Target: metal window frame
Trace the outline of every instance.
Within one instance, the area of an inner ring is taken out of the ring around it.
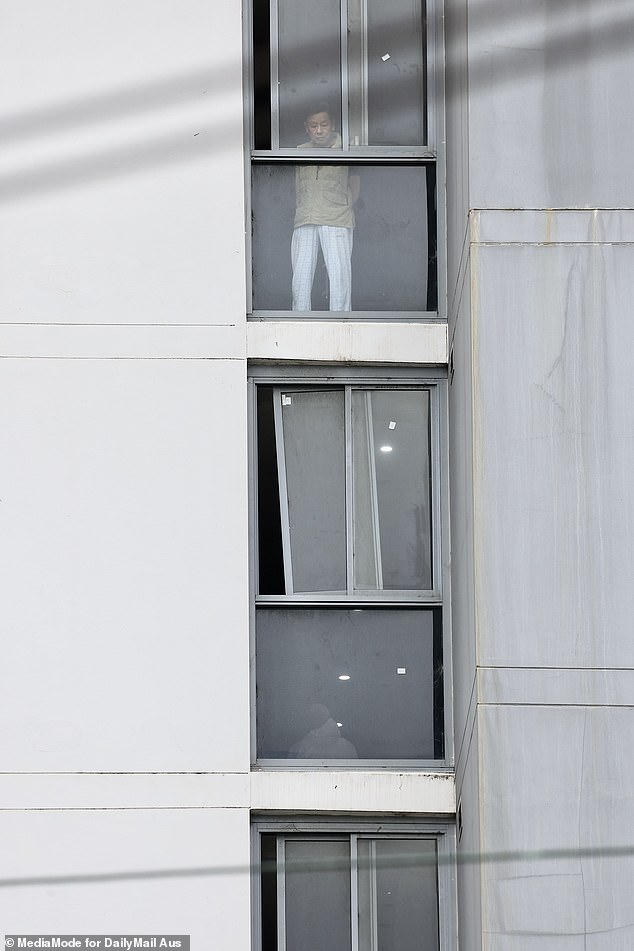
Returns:
[[[381,552],[381,541],[378,506],[378,491],[376,473],[376,450],[374,440],[371,399],[370,398],[371,390],[367,388],[362,391],[364,397],[365,411],[364,439],[367,444],[367,452],[369,475],[369,486],[371,503],[374,574],[376,590],[383,591],[383,570]],[[349,560],[351,576],[351,585],[354,586],[355,576],[354,543],[355,517],[355,501],[353,463],[354,431],[352,422],[354,401],[350,399],[349,404],[350,419],[348,424],[351,437],[346,443],[352,488],[352,495],[349,508],[348,543],[350,549],[349,554]],[[433,560],[431,553],[433,546],[433,524],[432,513],[430,510],[430,523],[432,530],[430,539],[430,557],[433,571]],[[431,457],[429,463],[431,484]]]
[[[380,147],[368,147],[353,153],[335,152],[331,149],[311,149],[309,155],[305,149],[300,155],[297,149],[279,149],[275,152],[253,151],[247,167],[248,178],[246,183],[247,209],[245,236],[247,244],[247,258],[250,263],[253,259],[252,223],[253,201],[253,170],[259,166],[289,166],[293,168],[312,164],[345,166],[351,173],[368,165],[373,168],[390,167],[397,169],[416,168],[425,170],[425,187],[427,205],[432,193],[436,204],[435,217],[425,212],[427,271],[428,284],[431,271],[430,260],[431,239],[435,237],[436,245],[435,273],[437,288],[437,309],[433,311],[396,309],[385,311],[356,309],[349,312],[279,310],[270,310],[253,307],[253,266],[248,267],[247,280],[247,316],[249,320],[265,319],[334,320],[346,322],[351,320],[374,321],[414,321],[442,319],[441,307],[446,295],[445,289],[446,275],[441,272],[445,242],[444,222],[438,212],[445,206],[439,199],[444,192],[440,185],[438,173],[439,169],[436,152],[428,149],[392,148],[388,154]],[[433,190],[430,186],[429,167],[434,171]],[[435,232],[430,228],[435,224]]]
[[[425,94],[423,127],[426,141],[412,147],[362,145],[350,144],[349,95],[349,65],[348,44],[351,0],[339,0],[339,34],[340,98],[342,151],[347,153],[351,147],[355,154],[365,155],[370,150],[389,155],[404,148],[413,154],[432,151],[438,140],[438,125],[433,114],[438,103],[437,44],[442,35],[437,30],[439,0],[420,0],[420,23],[424,35],[421,50]],[[277,153],[295,151],[280,147],[279,62],[280,43],[279,38],[279,0],[269,0],[271,151]],[[363,77],[364,104],[362,108],[362,124],[367,141],[368,115],[367,96],[368,92],[367,31],[367,0],[358,0],[362,25],[361,48],[361,61]],[[249,34],[248,41],[249,62],[252,54],[252,39]],[[319,158],[319,153],[311,149],[311,157]],[[248,141],[253,142],[252,135]]]
[[[426,146],[417,147],[403,146],[390,147],[389,151],[383,146],[354,147],[359,150],[351,151],[313,148],[300,151],[296,148],[281,148],[274,150],[252,150],[251,157],[253,163],[274,164],[280,162],[295,164],[313,164],[360,165],[372,163],[377,164],[392,165],[400,163],[419,164],[426,162],[436,163],[437,151]]]
[[[253,618],[251,656],[251,669],[252,725],[251,729],[252,762],[255,769],[271,771],[290,770],[312,771],[327,769],[334,770],[402,772],[407,771],[424,771],[444,774],[453,772],[453,757],[452,696],[447,684],[450,668],[446,661],[448,634],[444,621],[444,610],[441,604],[429,605],[397,604],[386,602],[376,602],[362,606],[383,610],[392,607],[402,607],[434,612],[436,616],[432,620],[432,625],[436,625],[436,619],[439,615],[442,623],[443,692],[443,735],[444,757],[436,759],[407,759],[403,758],[383,759],[373,758],[342,759],[266,758],[257,756],[256,661],[256,617],[258,608],[322,608],[326,610],[333,608],[352,610],[361,606],[359,601],[345,603],[321,602],[300,602],[277,604],[266,603],[254,605]],[[435,719],[436,705],[434,700],[434,731],[436,727]]]
[[[327,600],[334,596],[345,597],[349,594],[349,584],[348,591],[343,590],[302,593],[294,591],[293,561],[291,539],[291,528],[289,516],[289,500],[286,464],[286,441],[284,437],[283,416],[282,408],[284,404],[282,398],[290,392],[315,392],[315,387],[304,388],[275,386],[273,390],[274,421],[281,525],[284,576],[286,590],[291,592],[289,598],[315,598]],[[346,438],[347,425],[346,420],[344,432],[344,445],[346,454],[345,495],[344,509],[346,514],[346,530],[349,509],[348,498],[347,446]],[[346,536],[346,576],[348,576],[349,541]],[[322,389],[333,389],[337,392],[344,388],[322,387]],[[346,405],[344,391],[344,415]],[[256,481],[260,478],[256,470]],[[278,596],[272,596],[274,602]]]
[[[353,311],[344,316],[342,313],[325,311],[308,311],[302,312],[288,311],[259,310],[250,314],[248,318],[249,322],[261,320],[281,322],[288,321],[332,321],[336,322],[361,321],[365,323],[393,321],[401,323],[420,323],[435,322],[439,319],[437,313],[433,311],[396,311],[392,312],[376,311]]]
[[[438,823],[427,821],[385,819],[363,820],[343,817],[319,818],[298,816],[289,818],[254,817],[251,828],[252,899],[253,921],[253,951],[262,951],[262,935],[261,929],[262,913],[260,866],[260,838],[262,834],[277,835],[276,848],[278,949],[286,951],[284,939],[280,945],[280,933],[284,936],[284,868],[280,860],[284,850],[279,846],[290,838],[303,839],[347,840],[350,845],[351,898],[350,905],[352,951],[358,951],[358,861],[357,846],[359,839],[412,839],[434,841],[436,848],[436,873],[439,951],[457,951],[457,934],[456,843],[455,826],[451,823]]]
[[[248,376],[249,506],[250,666],[251,762],[259,768],[317,770],[322,768],[401,770],[432,770],[440,773],[452,771],[454,762],[451,614],[448,450],[448,383],[445,369],[432,367],[418,370],[398,366],[353,368],[345,365],[317,365],[283,366],[262,363],[250,366]],[[431,415],[435,423],[436,458],[431,457],[431,481],[435,488],[431,521],[437,533],[432,539],[432,561],[439,583],[437,595],[432,599],[401,596],[345,599],[336,596],[293,598],[258,595],[257,425],[257,385],[289,387],[293,385],[326,386],[339,383],[372,387],[436,387],[436,413]],[[256,632],[256,613],[259,606],[264,607],[387,607],[414,607],[440,609],[442,614],[443,715],[444,735],[444,758],[435,760],[327,760],[258,760],[257,751],[256,671],[255,666]]]
[[[420,0],[426,42],[424,67],[426,82],[426,114],[427,144],[418,148],[405,147],[353,146],[354,150],[334,157],[331,150],[311,150],[310,155],[301,156],[303,161],[341,161],[341,157],[360,163],[380,160],[389,163],[403,161],[432,161],[436,169],[436,261],[437,305],[434,311],[399,311],[379,312],[353,311],[346,315],[318,312],[270,311],[253,309],[251,166],[258,161],[267,162],[297,160],[297,150],[279,148],[279,124],[273,117],[273,96],[271,107],[271,150],[254,150],[253,82],[254,76],[252,0],[244,0],[243,27],[243,126],[245,149],[244,179],[245,183],[246,307],[248,319],[313,319],[346,320],[353,319],[365,321],[393,319],[399,321],[448,320],[447,265],[446,174],[444,60],[444,27],[443,0]],[[274,32],[271,24],[271,78],[277,102],[277,56],[273,54],[277,44],[277,23]],[[346,37],[342,29],[341,38],[342,46],[347,46]],[[271,8],[276,7],[277,0],[273,0]],[[342,11],[347,4],[341,3]]]
[[[443,537],[441,518],[441,488],[439,475],[440,427],[440,399],[438,383],[419,381],[415,383],[377,382],[371,383],[342,382],[336,386],[344,392],[345,433],[344,440],[346,478],[345,495],[346,541],[346,591],[294,592],[288,516],[288,495],[284,460],[285,444],[282,434],[281,410],[279,396],[284,392],[305,390],[300,384],[270,383],[255,383],[274,387],[273,403],[275,423],[284,570],[287,594],[261,595],[258,589],[259,565],[258,545],[254,545],[253,560],[255,568],[255,596],[258,604],[281,605],[316,603],[385,603],[437,605],[442,603],[443,595],[442,559]],[[430,548],[432,583],[429,589],[354,589],[353,526],[352,425],[352,392],[369,394],[376,391],[394,391],[417,390],[429,393],[429,448],[430,516],[431,525]],[[257,536],[258,471],[255,465],[253,490],[255,509],[254,530]],[[254,408],[253,426],[258,427]],[[321,381],[321,387],[334,386]],[[254,435],[257,448],[257,428]]]

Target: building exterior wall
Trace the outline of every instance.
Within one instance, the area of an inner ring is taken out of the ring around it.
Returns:
[[[634,816],[632,798],[622,792],[631,782],[631,758],[622,755],[631,731],[631,651],[628,602],[632,560],[630,481],[632,458],[630,433],[632,398],[621,361],[628,349],[629,321],[623,304],[629,294],[630,245],[603,240],[610,213],[554,213],[556,235],[567,224],[566,243],[527,240],[517,244],[473,244],[472,256],[479,273],[472,315],[477,341],[474,351],[479,399],[474,428],[479,451],[474,472],[477,500],[476,547],[482,554],[476,589],[481,714],[483,826],[488,849],[595,848],[599,856],[550,862],[516,862],[505,868],[487,867],[485,898],[492,947],[524,946],[517,932],[536,932],[545,947],[575,947],[587,940],[595,947],[626,946],[632,937],[628,898],[632,879],[632,859],[602,859],[599,852],[627,840]],[[627,225],[628,214],[617,213],[619,234]],[[548,211],[536,217],[547,227]]]
[[[449,221],[454,221],[454,269],[448,281],[470,300],[450,313],[450,391],[453,611],[458,797],[462,815],[462,854],[481,849],[485,859],[477,874],[469,863],[459,869],[460,945],[485,949],[627,948],[632,942],[632,859],[601,854],[632,839],[631,757],[626,753],[631,729],[631,640],[628,630],[632,565],[631,396],[628,371],[632,184],[624,158],[632,137],[632,116],[622,100],[631,81],[632,4],[571,3],[503,4],[448,4],[448,53],[464,51],[468,64],[448,97],[448,153],[459,180],[448,182]],[[560,858],[486,861],[487,853],[563,850]],[[460,282],[458,249],[461,225],[467,229],[467,280]],[[468,212],[459,196],[465,179],[458,169],[468,151]],[[468,119],[459,103],[468,96]]]
[[[4,933],[190,933],[193,948],[216,947],[245,951],[251,947],[250,818],[255,814],[453,819],[455,799],[452,771],[251,771],[249,526],[247,361],[446,367],[447,333],[444,321],[405,327],[391,324],[251,324],[246,323],[242,9],[237,0],[92,4],[71,0],[59,5],[30,0],[22,5],[5,5],[2,44],[6,146],[2,160],[2,401],[3,633],[0,805],[0,927]]]
[[[2,387],[3,649],[0,745],[2,851],[0,925],[5,932],[189,932],[194,947],[250,948],[249,818],[259,816],[453,818],[458,805],[458,922],[460,947],[469,951],[618,951],[632,946],[632,859],[599,854],[632,838],[630,579],[633,573],[631,321],[632,223],[631,2],[447,0],[447,322],[246,321],[242,16],[237,0],[86,3],[27,1],[4,9],[2,64],[6,115],[2,166]],[[451,537],[453,677],[455,772],[379,771],[256,770],[251,768],[249,525],[247,363],[448,367]],[[597,854],[487,862],[489,852],[596,849]]]
[[[60,935],[105,934],[146,934],[191,935],[191,947],[207,947],[211,936],[225,947],[250,948],[250,922],[248,913],[239,913],[250,906],[249,874],[191,874],[192,869],[249,867],[248,813],[247,809],[212,807],[209,795],[204,806],[185,807],[182,791],[173,796],[174,806],[158,805],[157,784],[145,780],[145,794],[137,798],[144,806],[131,807],[134,798],[127,789],[118,799],[121,804],[87,808],[86,792],[62,799],[63,807],[51,808],[52,796],[40,797],[46,807],[24,808],[25,797],[20,798],[21,808],[2,812],[3,879],[31,879],[35,868],[43,884],[2,888],[0,907],[3,934]]]
[[[249,866],[249,682],[244,195],[242,123],[242,30],[240,5],[234,2],[44,3],[4,4],[2,46],[4,107],[2,274],[3,622],[1,765],[2,879],[27,879],[27,885],[0,888],[0,931],[10,933],[189,933],[194,947],[250,948],[250,886],[247,872],[190,876],[187,870]]]

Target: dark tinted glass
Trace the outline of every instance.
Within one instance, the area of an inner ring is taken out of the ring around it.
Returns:
[[[302,232],[302,242],[314,241],[315,255],[312,282],[310,276],[311,263],[301,265],[307,268],[308,296],[296,305],[296,310],[328,311],[342,305],[336,303],[340,295],[332,294],[334,283],[350,281],[349,293],[351,311],[425,312],[436,307],[435,250],[435,216],[427,211],[433,202],[434,169],[426,165],[363,165],[333,166],[347,172],[349,189],[336,182],[333,188],[319,187],[325,166],[312,165],[314,191],[308,194],[309,212],[296,216],[299,199],[298,165],[257,163],[253,168],[252,236],[253,240],[253,309],[257,311],[290,311],[293,307],[293,274],[298,280],[299,268],[292,260],[291,248],[296,222],[298,231],[307,227],[314,229],[312,238]],[[323,242],[333,238],[331,232],[317,234],[309,220],[348,232],[349,241],[333,252],[342,257],[326,267]],[[346,215],[341,206],[353,201],[352,178],[358,179],[359,197]],[[343,272],[348,265],[352,277],[337,278],[334,267]],[[342,229],[336,222],[345,222]]]
[[[438,617],[435,611],[423,609],[284,609],[259,607],[256,620],[257,742],[259,758],[417,760],[442,757],[442,671]]]

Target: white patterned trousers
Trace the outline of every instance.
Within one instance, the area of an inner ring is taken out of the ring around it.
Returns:
[[[291,244],[291,254],[293,274],[292,281],[292,310],[297,311],[311,311],[311,295],[318,254],[320,244],[329,279],[330,297],[330,311],[351,311],[351,257],[353,242],[353,229],[326,225],[304,225],[294,229]]]

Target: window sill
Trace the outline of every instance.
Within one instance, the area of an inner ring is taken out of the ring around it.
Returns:
[[[334,811],[362,813],[409,813],[452,816],[456,808],[454,771],[446,767],[405,770],[401,768],[379,769],[358,768],[352,769],[323,768],[316,765],[312,768],[284,769],[253,769],[250,776],[251,786],[251,808],[255,811],[287,811],[317,813]]]
[[[247,322],[247,358],[252,361],[346,363],[419,366],[445,366],[448,362],[448,343],[447,322],[441,319],[423,322],[339,320],[307,319],[281,319],[253,320]]]

